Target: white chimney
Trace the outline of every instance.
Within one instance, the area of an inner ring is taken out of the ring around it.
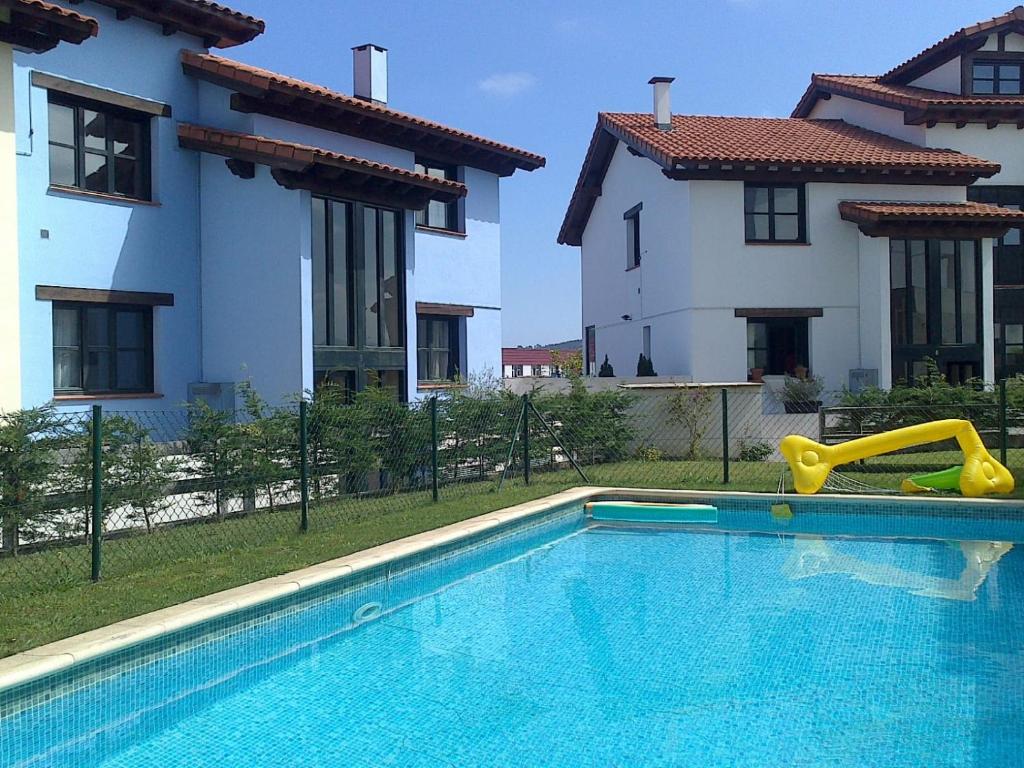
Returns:
[[[366,44],[353,48],[353,65],[354,87],[353,93],[357,97],[381,104],[386,104],[388,99],[387,54],[387,49],[373,44]]]
[[[656,126],[662,130],[671,130],[672,124],[672,117],[670,101],[670,85],[675,79],[671,77],[653,77],[649,82],[653,87],[653,109]]]

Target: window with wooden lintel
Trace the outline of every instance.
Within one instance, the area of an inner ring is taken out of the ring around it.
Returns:
[[[79,189],[90,192],[146,201],[151,200],[151,169],[150,122],[152,115],[51,90],[48,97],[48,123],[49,173],[51,186]]]
[[[153,307],[148,305],[113,304],[53,301],[53,384],[55,394],[86,394],[147,393],[153,391]]]
[[[808,319],[805,315],[796,317],[748,317],[747,322],[747,356],[748,378],[759,382],[761,375],[795,375],[798,367],[809,368]]]
[[[421,314],[417,315],[417,352],[418,380],[423,383],[453,381],[464,373],[464,363],[462,359],[464,317],[454,315]]]
[[[780,243],[806,243],[805,187],[801,184],[774,184],[744,183],[744,207],[745,241],[749,244]]]
[[[972,61],[971,77],[972,94],[983,95],[1007,94],[1012,95],[1020,95],[1024,93],[1021,89],[1022,61],[976,59]]]

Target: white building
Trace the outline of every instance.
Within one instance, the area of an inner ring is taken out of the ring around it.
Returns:
[[[559,236],[559,243],[581,246],[585,367],[593,375],[606,354],[615,369],[629,370],[642,351],[661,374],[690,376],[695,381],[738,381],[811,369],[830,389],[874,379],[883,387],[918,374],[930,356],[953,382],[982,375],[987,381],[1024,369],[1024,265],[1019,238],[1024,198],[1024,77],[1024,6],[1002,16],[962,29],[880,77],[816,76],[791,117],[776,119],[671,115],[668,78],[654,78],[654,114],[601,113]]]

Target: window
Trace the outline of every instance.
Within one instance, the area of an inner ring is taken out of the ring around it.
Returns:
[[[512,366],[512,377],[524,377],[524,366],[520,364]]]
[[[53,302],[53,341],[54,391],[58,394],[89,394],[150,392],[153,388],[152,307],[120,304]]]
[[[129,198],[149,200],[150,196],[150,155],[149,116],[99,103],[82,100],[55,92],[50,92],[48,109],[50,184],[57,186],[70,187]]]
[[[651,325],[645,325],[642,329],[642,344],[644,356],[649,360],[651,359]]]
[[[1006,94],[1019,95],[1023,93],[1021,89],[1021,75],[1022,63],[1014,62],[983,60],[977,60],[972,63],[972,93],[981,95],[988,94]]]
[[[338,375],[353,376],[348,386],[358,391],[369,385],[370,371],[392,371],[405,374],[405,278],[402,245],[402,216],[400,212],[359,203],[312,198],[312,275],[314,370],[319,372],[317,381],[335,380]],[[396,379],[390,374],[381,378],[391,386]]]
[[[910,240],[892,239],[890,243],[890,319],[894,381],[913,381],[925,372],[925,358],[933,358],[952,383],[963,381],[981,373],[981,333],[980,248],[974,240]]]
[[[417,337],[418,379],[423,382],[455,380],[460,372],[460,334],[461,318],[456,316],[428,315],[419,315],[417,319]]]
[[[800,243],[806,242],[805,199],[805,190],[803,185],[778,185],[744,184],[745,239],[749,243],[783,243],[787,242]]]
[[[595,326],[586,326],[584,336],[584,364],[586,376],[594,376],[597,374],[596,359],[596,330]]]
[[[747,355],[748,377],[752,380],[759,380],[759,375],[794,375],[797,367],[809,367],[808,338],[808,321],[806,317],[767,318],[747,319]]]
[[[624,215],[626,234],[626,270],[632,269],[640,266],[641,258],[640,214],[642,203],[628,210]]]
[[[416,212],[416,224],[433,228],[460,232],[464,231],[464,227],[460,221],[459,210],[459,201],[454,201],[447,203],[431,200],[425,209]],[[458,176],[457,168],[422,159],[417,157],[415,167],[416,172],[437,178],[458,181]]]

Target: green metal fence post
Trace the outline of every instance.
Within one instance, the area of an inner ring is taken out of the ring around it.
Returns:
[[[1005,467],[1007,463],[1008,436],[1007,421],[1007,411],[1006,380],[1004,379],[999,382],[999,419],[1000,441],[1000,461]]]
[[[437,409],[438,399],[436,394],[431,399],[430,409],[431,423],[431,461],[432,483],[432,498],[435,503],[439,500],[438,450],[438,432]]]
[[[730,459],[729,454],[729,432],[728,409],[728,391],[724,386],[721,390],[722,425],[723,479],[723,484],[729,484]]]
[[[529,411],[530,405],[528,393],[522,396],[523,407],[522,416],[522,436],[523,446],[524,478],[525,484],[529,485],[531,481],[530,448],[529,445]]]
[[[103,516],[102,509],[102,410],[100,405],[92,405],[91,435],[92,441],[92,484],[91,537],[91,578],[93,582],[99,581],[101,575],[102,539]]]
[[[307,532],[309,527],[308,509],[309,493],[308,446],[308,417],[307,413],[308,405],[307,400],[301,399],[299,405],[299,432],[300,454],[300,527],[302,532]]]

